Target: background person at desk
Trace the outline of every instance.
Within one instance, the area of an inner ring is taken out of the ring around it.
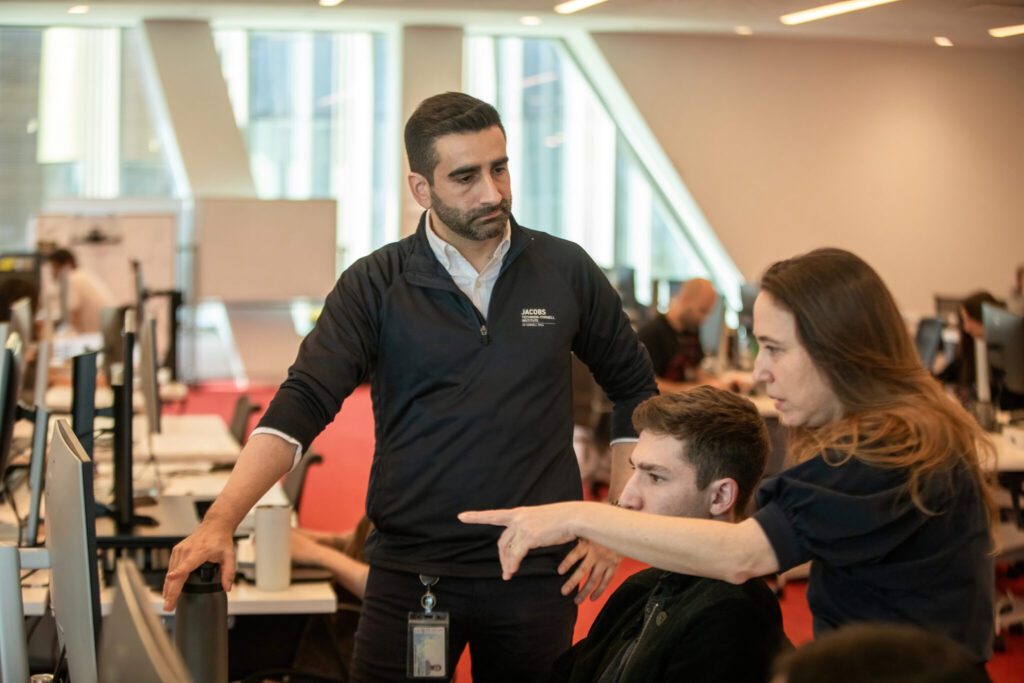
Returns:
[[[910,622],[946,635],[967,647],[978,661],[987,661],[992,653],[994,582],[991,531],[994,507],[979,464],[979,444],[991,445],[973,418],[949,398],[921,364],[891,294],[873,269],[851,252],[823,248],[773,265],[765,274],[754,308],[754,331],[761,348],[755,363],[755,380],[763,381],[792,437],[789,447],[799,464],[764,482],[756,497],[760,510],[740,524],[657,516],[586,503],[574,503],[459,515],[463,521],[507,526],[498,543],[505,577],[517,571],[522,555],[530,549],[582,536],[662,569],[738,582],[812,562],[807,596],[817,635],[856,621]]]
[[[722,388],[721,383],[700,367],[704,356],[700,340],[699,328],[716,304],[718,297],[710,281],[700,278],[693,278],[684,283],[677,294],[670,299],[667,313],[656,316],[639,330],[638,335],[650,355],[660,393],[665,394],[702,384],[710,384]]]
[[[968,407],[977,400],[977,374],[975,340],[985,338],[982,308],[984,304],[1001,306],[997,299],[987,291],[978,291],[962,300],[959,313],[960,338],[955,357],[937,376],[940,381],[953,387],[959,400]],[[1002,371],[991,367],[989,371],[992,403],[1004,410],[1015,410],[1024,408],[1024,395],[1015,393],[1005,387]]]
[[[369,570],[365,557],[365,541],[373,526],[365,515],[353,529],[341,535],[298,528],[291,531],[290,546],[293,565],[319,567],[331,572],[338,601],[338,611],[332,614],[302,615],[239,615],[229,633],[229,680],[248,678],[262,672],[289,669],[296,672],[335,679],[347,680],[354,648],[354,636],[357,628]]]
[[[104,308],[110,308],[115,306],[114,298],[108,287],[92,272],[78,267],[76,258],[72,252],[66,249],[57,249],[48,256],[54,280],[57,285],[57,296],[60,296],[60,283],[62,278],[66,278],[68,323],[77,333],[93,333],[102,331],[102,312]],[[50,305],[59,310],[59,302]]]
[[[467,644],[472,648],[474,681],[536,680],[570,644],[577,610],[569,593],[582,583],[579,599],[606,586],[619,559],[588,543],[582,566],[567,579],[555,571],[570,548],[535,553],[524,562],[524,577],[503,584],[494,548],[495,530],[461,526],[456,514],[463,508],[579,499],[583,494],[572,446],[570,351],[586,363],[615,405],[613,435],[636,438],[629,418],[635,406],[657,391],[650,365],[604,272],[575,244],[521,227],[511,217],[511,187],[504,130],[494,107],[460,92],[425,99],[410,118],[405,129],[410,191],[425,210],[415,234],[365,257],[343,273],[284,382],[240,456],[229,481],[195,534],[173,550],[165,588],[166,605],[173,606],[187,573],[207,559],[223,563],[226,582],[234,575],[231,533],[245,513],[333,419],[344,399],[363,381],[371,379],[377,440],[367,499],[367,514],[377,527],[366,545],[370,569],[356,643],[353,680],[405,680],[409,611],[419,611],[431,576],[438,610],[451,614],[447,674]]]

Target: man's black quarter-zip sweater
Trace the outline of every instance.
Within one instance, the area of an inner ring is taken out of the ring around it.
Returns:
[[[599,268],[577,244],[511,224],[511,243],[493,290],[486,320],[432,254],[422,216],[416,234],[371,253],[345,271],[328,297],[315,328],[302,343],[298,356],[260,424],[293,436],[305,447],[332,421],[344,399],[365,379],[371,380],[376,443],[367,496],[367,512],[377,529],[367,545],[372,566],[442,576],[499,577],[496,544],[500,528],[461,524],[455,516],[463,510],[511,507],[580,499],[581,481],[572,446],[571,351],[587,365],[614,404],[613,437],[634,436],[630,418],[636,405],[657,392],[649,358],[630,326],[618,297]],[[519,574],[552,573],[566,550],[556,548],[535,551],[526,560]]]

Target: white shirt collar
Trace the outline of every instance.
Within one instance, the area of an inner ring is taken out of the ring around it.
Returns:
[[[441,238],[433,229],[431,212],[428,208],[426,215],[426,230],[428,242],[435,255],[447,271],[452,271],[452,263],[456,256],[465,260],[455,247]],[[491,261],[503,259],[510,247],[511,230],[510,222],[506,222],[503,238],[492,255]]]

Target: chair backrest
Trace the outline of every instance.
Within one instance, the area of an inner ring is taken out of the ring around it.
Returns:
[[[293,508],[298,512],[300,508],[302,496],[308,471],[311,465],[318,464],[323,462],[322,456],[311,451],[307,451],[293,470],[286,475],[282,484],[282,488],[291,503]]]
[[[239,444],[244,444],[248,436],[248,426],[249,420],[252,414],[260,410],[261,406],[252,402],[248,395],[242,393],[236,401],[229,427],[231,434]]]

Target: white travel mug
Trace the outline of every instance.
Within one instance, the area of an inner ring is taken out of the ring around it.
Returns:
[[[279,505],[277,506],[260,506],[255,509],[255,561],[256,589],[263,591],[285,591],[290,585],[291,556],[290,551],[290,532],[291,506]]]

